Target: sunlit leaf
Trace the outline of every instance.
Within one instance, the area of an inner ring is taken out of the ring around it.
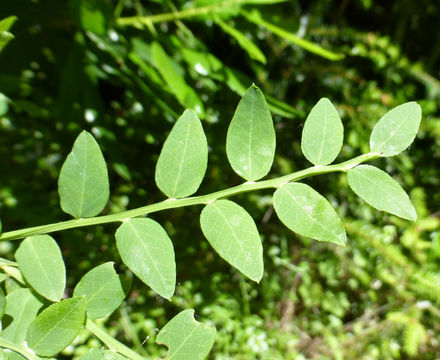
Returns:
[[[262,255],[263,251],[261,240],[255,224],[251,216],[240,206],[229,200],[218,200],[206,206],[202,211],[200,220],[202,230],[205,236],[217,253],[230,264],[252,280],[259,282],[263,275],[264,268]]]
[[[137,218],[128,220],[121,225],[116,232],[117,247],[122,260],[129,269],[146,284],[152,288],[157,293],[165,298],[170,299],[174,293],[176,278],[176,269],[174,251],[172,243],[164,229],[156,222],[147,218]]]
[[[106,350],[95,348],[89,350],[86,354],[81,357],[80,360],[126,360],[127,358],[115,352],[108,350]]]
[[[61,351],[71,343],[78,333],[84,323],[86,307],[85,298],[72,298],[64,300],[58,303],[53,304],[40,313],[34,321],[29,326],[26,336],[26,340],[29,347],[37,354],[43,356],[52,356]]]
[[[370,139],[370,146],[371,152],[378,153],[385,157],[393,156],[398,154],[410,146],[414,139],[418,131],[422,115],[420,106],[415,102],[409,102],[398,106],[389,111],[378,121],[373,130]]]
[[[112,262],[108,262],[94,268],[84,275],[75,287],[73,294],[74,297],[78,297],[85,296],[86,301],[87,315],[88,318],[95,319],[102,318],[108,316],[119,307],[128,292],[127,283],[116,273]]]
[[[207,356],[215,341],[216,331],[214,327],[195,321],[194,316],[194,310],[189,309],[181,312],[166,324],[160,331],[156,338],[156,343],[166,345],[169,350],[166,360],[199,360],[203,359]]]
[[[58,186],[62,210],[75,217],[91,217],[100,213],[104,208],[108,201],[109,195],[109,183],[106,163],[99,147],[92,135],[84,130],[78,137],[75,142],[72,151],[68,156],[61,169]]]
[[[334,161],[341,149],[343,141],[343,126],[339,115],[333,104],[326,98],[322,98],[318,102],[312,109],[305,122],[302,134],[301,148],[304,155],[313,165],[327,165]]]
[[[177,121],[165,142],[157,163],[155,178],[157,186],[170,198],[180,198],[189,196],[196,192],[200,185],[206,172],[208,156],[208,150],[207,141],[200,121],[196,113],[192,110],[186,110]]]
[[[260,179],[268,173],[272,165],[275,151],[275,132],[271,115],[266,102],[264,96],[258,87],[252,85],[248,90],[238,105],[228,130],[226,145],[227,156],[232,167],[237,174],[249,181],[254,181]]]
[[[66,283],[66,272],[64,263],[60,248],[54,239],[48,235],[36,235],[27,238],[21,243],[15,255],[19,268],[27,282],[42,296],[52,301],[59,301],[63,295]]]
[[[6,297],[6,303],[5,314],[13,320],[9,324],[5,323],[5,317],[2,321],[3,329],[0,334],[0,337],[4,338],[15,343],[20,344],[25,340],[27,330],[32,321],[34,320],[37,315],[38,310],[44,305],[29,289],[22,288],[11,292]]]
[[[345,246],[346,238],[344,227],[339,217],[334,209],[328,201],[321,195],[309,186],[301,183],[291,183],[279,187],[275,192],[273,198],[273,204],[276,212],[281,221],[291,230],[303,236],[309,237],[316,240],[330,242],[340,245]]]
[[[360,197],[373,207],[379,210],[384,211],[409,220],[415,221],[417,217],[415,209],[408,196],[398,183],[390,176],[385,172],[371,165],[360,165],[348,171],[348,182],[351,189]]]

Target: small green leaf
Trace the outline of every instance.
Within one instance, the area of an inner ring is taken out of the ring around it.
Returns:
[[[52,301],[59,301],[63,295],[66,283],[66,271],[62,255],[59,246],[53,238],[48,235],[36,235],[27,238],[21,243],[15,255],[19,268],[25,279],[33,288],[37,292],[44,297]]]
[[[28,346],[37,354],[43,356],[52,356],[61,351],[73,341],[84,323],[86,307],[85,298],[72,298],[64,300],[58,303],[53,304],[40,313],[37,317],[31,324],[27,332],[26,339]]]
[[[98,145],[93,137],[90,133],[83,131],[78,137],[75,142],[72,151],[68,156],[62,167],[58,183],[58,187],[62,210],[75,217],[92,217],[100,213],[107,204],[109,196],[109,183],[107,169],[105,160]]]
[[[194,310],[190,309],[181,312],[166,324],[160,331],[156,338],[156,343],[167,346],[169,350],[166,360],[199,360],[203,359],[207,356],[213,345],[215,340],[216,332],[216,328],[195,321],[194,316]]]
[[[196,92],[192,88],[188,86],[181,74],[177,71],[172,61],[158,42],[153,42],[151,45],[151,54],[153,63],[168,86],[171,92],[173,92],[180,104],[184,107],[194,109],[200,117],[204,117],[205,113],[203,104]]]
[[[229,263],[236,268],[246,276],[254,281],[259,282],[263,275],[264,266],[263,261],[263,250],[261,240],[255,224],[251,216],[240,206],[229,200],[218,200],[206,206],[202,211],[200,219],[202,231],[209,242],[218,254]]]
[[[174,293],[175,289],[176,273],[176,266],[173,246],[171,241],[164,229],[156,221],[146,218],[128,220],[121,225],[116,232],[117,247],[122,260],[127,267],[146,284],[164,298],[170,299]]]
[[[5,312],[6,306],[6,298],[2,290],[0,288],[0,319],[2,318]]]
[[[255,45],[253,41],[247,38],[245,34],[244,34],[217,17],[214,21],[219,26],[228,34],[236,40],[242,49],[246,51],[251,58],[260,62],[266,65],[266,57],[259,48]]]
[[[195,193],[199,187],[202,181],[206,171],[208,158],[208,150],[207,141],[200,121],[196,113],[192,110],[186,110],[177,121],[174,126],[165,142],[157,163],[155,177],[156,183],[162,192],[171,198],[181,198],[189,196]]]
[[[86,354],[81,357],[80,360],[126,360],[127,358],[115,352],[108,350],[104,350],[96,348],[94,348],[89,350]]]
[[[3,318],[3,329],[0,334],[1,337],[20,345],[25,339],[27,329],[36,316],[38,311],[43,305],[43,304],[29,289],[21,288],[9,293],[6,297],[6,303],[5,314],[12,318],[12,322],[10,324],[6,325]]]
[[[0,32],[7,31],[10,29],[17,19],[17,17],[15,16],[10,16],[1,20],[0,21]]]
[[[308,185],[300,183],[289,183],[277,189],[274,194],[273,199],[273,204],[276,212],[281,221],[291,230],[303,236],[309,237],[316,240],[330,242],[340,245],[345,246],[346,240],[346,234],[342,222],[334,209],[326,199]]]
[[[87,311],[87,317],[93,319],[102,318],[108,316],[119,307],[128,292],[127,284],[123,280],[115,271],[112,262],[108,262],[94,268],[84,275],[74,289],[73,296],[78,297],[85,296]]]
[[[326,98],[322,98],[318,102],[312,109],[305,122],[302,134],[301,148],[304,155],[313,165],[327,165],[334,161],[341,149],[343,141],[343,126],[338,112],[332,103]]]
[[[275,151],[275,132],[271,115],[263,94],[258,87],[252,85],[247,91],[238,105],[229,127],[227,135],[226,148],[228,159],[232,167],[237,174],[249,181],[254,181],[260,179],[268,173],[272,165]]]
[[[411,145],[418,131],[422,115],[420,106],[415,102],[409,102],[398,106],[389,111],[378,121],[373,130],[370,139],[370,146],[371,152],[378,153],[385,157],[388,157],[396,155],[403,151]]]
[[[360,197],[373,207],[379,210],[387,212],[408,220],[414,221],[418,218],[415,209],[408,196],[398,183],[389,175],[385,172],[371,165],[360,165],[348,171],[348,182],[351,189]]]

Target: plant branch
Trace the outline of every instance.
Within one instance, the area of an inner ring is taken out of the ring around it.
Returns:
[[[145,360],[145,358],[141,356],[117,340],[108,334],[99,326],[95,322],[90,319],[87,319],[86,326],[89,331],[95,336],[103,342],[110,350],[118,353],[130,359],[135,360]]]
[[[161,202],[130,210],[114,214],[88,218],[82,218],[56,223],[27,228],[3,233],[0,237],[0,241],[5,240],[15,240],[34,235],[45,234],[57,231],[100,224],[116,222],[121,222],[130,218],[144,216],[148,214],[164,210],[195,205],[205,205],[221,198],[224,198],[251,191],[279,187],[287,183],[322,174],[334,172],[345,172],[354,167],[364,162],[378,158],[381,154],[373,153],[368,153],[338,164],[323,166],[315,166],[277,178],[255,182],[246,182],[240,185],[206,195],[179,199],[168,199]]]
[[[149,26],[155,23],[162,22],[173,21],[181,19],[195,17],[203,15],[211,15],[214,13],[218,13],[229,10],[234,6],[239,5],[244,5],[248,3],[255,4],[255,0],[227,0],[220,3],[204,6],[191,8],[184,10],[147,16],[122,17],[117,19],[117,24],[123,26],[135,26],[144,25]],[[279,2],[287,1],[285,0],[280,0]]]
[[[19,354],[25,358],[29,360],[42,360],[41,358],[36,355],[29,349],[23,346],[16,344],[13,343],[5,339],[0,337],[0,347],[2,348],[11,350]]]

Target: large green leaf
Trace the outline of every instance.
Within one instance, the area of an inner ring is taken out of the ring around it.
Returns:
[[[268,173],[272,165],[275,151],[275,132],[271,115],[266,102],[264,96],[258,87],[252,85],[246,93],[239,103],[229,127],[227,135],[226,148],[228,158],[232,167],[237,174],[249,181],[254,181],[260,179]]]
[[[4,338],[14,343],[21,344],[25,339],[27,329],[36,316],[38,311],[44,304],[28,289],[23,288],[10,292],[6,297],[6,302],[5,315],[9,316],[12,320],[12,322],[8,324],[5,323],[3,318],[3,329],[0,334],[0,337]]]
[[[17,19],[17,17],[15,16],[10,16],[6,18],[1,20],[0,21],[0,53],[7,44],[8,42],[14,38],[14,35],[8,31],[10,29]]]
[[[94,268],[84,275],[74,289],[73,296],[78,297],[85,296],[86,301],[87,315],[88,318],[95,319],[106,317],[119,307],[128,292],[127,282],[123,280],[121,276],[116,273],[112,262],[108,262]]]
[[[242,49],[246,51],[251,58],[260,62],[266,65],[266,57],[259,48],[255,45],[253,41],[247,38],[246,35],[239,31],[234,27],[229,25],[225,22],[219,18],[217,18],[213,21],[218,25],[228,34],[236,40]]]
[[[291,183],[282,186],[275,191],[273,198],[273,204],[276,212],[281,221],[291,230],[303,236],[309,237],[317,240],[331,242],[340,245],[345,246],[346,238],[344,227],[339,217],[334,209],[326,199],[308,185],[300,183]]]
[[[127,267],[146,284],[150,286],[154,291],[165,298],[170,299],[174,293],[176,277],[176,266],[173,246],[171,241],[164,229],[156,222],[147,218],[128,220],[121,225],[116,232],[117,247],[122,260]]]
[[[418,131],[422,115],[420,106],[415,102],[409,102],[398,106],[387,112],[378,122],[373,129],[370,139],[370,146],[371,152],[378,153],[386,157],[397,155],[411,145]]]
[[[64,300],[58,303],[53,304],[40,313],[34,321],[30,325],[26,335],[26,340],[29,347],[37,354],[43,356],[52,356],[61,351],[73,341],[84,323],[86,307],[85,298],[72,298]]]
[[[348,171],[348,182],[351,189],[360,197],[373,207],[379,210],[384,211],[409,220],[415,221],[417,217],[415,209],[408,196],[398,183],[389,175],[385,172],[371,165],[360,165]]]
[[[334,161],[341,149],[343,141],[343,126],[338,112],[332,103],[326,98],[322,98],[318,102],[312,109],[305,122],[302,134],[301,148],[304,155],[309,161],[315,165],[327,165]]]
[[[165,345],[169,348],[167,360],[199,360],[203,359],[207,356],[215,341],[216,332],[216,328],[195,321],[194,316],[194,310],[190,309],[181,312],[166,324],[160,331],[156,338],[156,343]]]
[[[27,282],[41,295],[52,301],[59,301],[63,295],[66,283],[66,273],[64,261],[59,247],[55,240],[48,235],[36,235],[27,238],[21,243],[15,255],[19,268]]]
[[[200,219],[202,231],[207,239],[218,254],[229,263],[251,279],[258,282],[262,279],[264,267],[262,254],[263,250],[261,240],[255,224],[251,216],[240,206],[229,200],[219,200],[209,204],[203,209]]]
[[[204,106],[196,92],[186,84],[185,80],[179,72],[175,68],[172,61],[158,42],[153,42],[151,45],[151,54],[153,63],[169,88],[175,95],[180,104],[184,107],[194,109],[200,117],[204,117]]]
[[[58,184],[58,188],[63,211],[70,214],[75,217],[91,217],[100,213],[104,208],[107,203],[109,196],[109,183],[106,163],[99,147],[92,135],[84,130],[78,137],[75,142],[72,151],[68,156],[62,167]]]
[[[208,157],[208,150],[207,141],[200,121],[196,113],[192,110],[186,110],[177,121],[174,126],[165,142],[157,163],[155,177],[156,183],[162,192],[171,198],[180,198],[189,196],[196,192],[200,185],[206,172]]]

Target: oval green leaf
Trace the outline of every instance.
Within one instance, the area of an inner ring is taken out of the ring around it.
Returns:
[[[229,127],[227,135],[226,145],[227,157],[234,171],[243,178],[249,181],[255,181],[267,175],[272,165],[275,151],[275,132],[271,115],[263,94],[258,87],[252,85],[247,91],[239,103]]]
[[[107,169],[105,160],[98,145],[93,137],[90,133],[83,131],[78,137],[75,142],[72,151],[67,157],[62,167],[59,178],[58,188],[62,210],[75,217],[82,218],[95,216],[101,212],[107,204],[109,197],[109,183]]]
[[[415,209],[406,193],[398,183],[389,175],[385,172],[371,165],[360,165],[348,171],[348,182],[351,189],[360,197],[373,207],[381,211],[384,211],[408,220],[414,221],[418,218]]]
[[[46,356],[52,356],[63,350],[66,347],[71,344],[81,328],[85,319],[86,304],[84,298],[72,298],[53,304],[40,313],[34,321],[30,325],[26,335],[26,340],[28,345],[37,355]]]
[[[176,275],[176,268],[174,251],[172,243],[164,229],[156,222],[147,218],[140,219],[131,219],[123,223],[116,232],[117,247],[123,262],[133,273],[160,295],[166,299],[170,299],[174,293],[175,289]]]
[[[301,183],[291,183],[280,187],[275,192],[273,198],[273,204],[276,212],[281,221],[291,230],[303,236],[309,237],[316,240],[330,242],[339,245],[345,246],[346,240],[346,234],[342,223],[335,210],[325,198],[309,186]]]
[[[305,122],[302,134],[301,148],[304,155],[313,165],[327,165],[334,161],[341,149],[343,142],[343,126],[338,112],[328,98],[321,98],[318,102],[312,109]]]
[[[378,153],[385,157],[388,157],[396,155],[403,151],[411,145],[418,131],[422,116],[421,107],[415,102],[409,102],[398,106],[389,111],[380,119],[373,129],[370,139],[370,146],[371,152]]]
[[[190,309],[181,312],[171,320],[161,329],[156,338],[156,343],[167,346],[169,350],[166,360],[199,360],[203,359],[207,356],[213,345],[215,340],[216,332],[216,328],[197,322],[194,318],[194,310]]]
[[[87,317],[93,319],[102,318],[108,316],[119,307],[128,292],[128,284],[116,273],[112,262],[108,262],[94,268],[84,275],[76,286],[73,293],[73,297],[80,297],[84,296],[86,300],[86,307]]]
[[[59,301],[63,295],[66,283],[66,273],[64,261],[59,247],[55,240],[48,235],[36,235],[27,238],[21,243],[15,255],[19,268],[25,279],[32,287],[39,294],[51,301]]]
[[[263,261],[263,250],[261,240],[256,226],[251,216],[240,206],[229,200],[219,200],[209,204],[203,209],[200,219],[202,231],[211,245],[220,256],[250,279],[259,283],[263,275],[264,266]]]
[[[208,158],[208,150],[207,141],[200,121],[196,113],[192,110],[186,110],[176,122],[164,144],[156,166],[155,181],[160,190],[170,198],[181,198],[189,196],[195,193],[199,187],[204,177],[206,171]]]
[[[6,303],[5,314],[12,318],[12,322],[7,325],[3,322],[3,329],[0,334],[0,337],[4,338],[16,344],[21,344],[25,339],[27,329],[37,315],[38,311],[44,304],[28,289],[20,288],[9,293],[6,297]]]

